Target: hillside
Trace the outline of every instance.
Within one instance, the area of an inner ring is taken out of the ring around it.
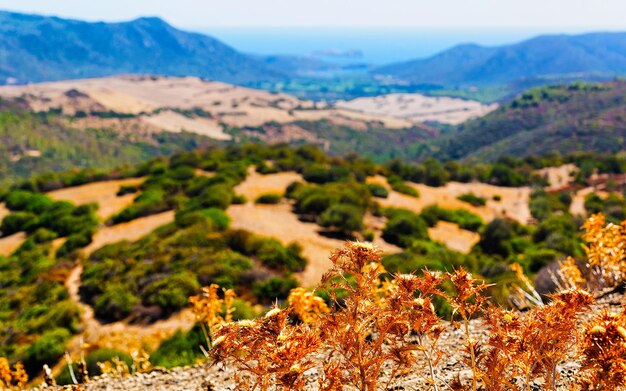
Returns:
[[[428,58],[384,66],[371,71],[377,75],[386,75],[402,81],[414,84],[427,83],[438,85],[446,89],[466,89],[473,86],[482,87],[498,85],[506,85],[514,92],[531,86],[571,80],[588,80],[607,79],[626,74],[626,33],[593,33],[580,35],[545,35],[514,44],[495,47],[486,47],[470,44],[460,45]]]
[[[463,159],[494,160],[503,155],[509,155],[521,157],[533,154],[544,154],[551,151],[558,151],[565,154],[579,151],[605,153],[617,152],[626,149],[626,82],[618,81],[612,83],[560,85],[529,90],[510,103],[479,119],[469,121],[461,125],[441,139],[434,141],[428,154],[441,159]]]
[[[547,168],[539,172],[527,162],[504,171],[496,165],[442,164],[432,160],[421,164],[394,162],[381,166],[359,156],[330,157],[313,147],[245,145],[199,150],[153,160],[125,170],[99,173],[75,171],[35,176],[0,193],[0,271],[9,278],[0,288],[0,337],[4,342],[0,355],[24,362],[30,376],[38,374],[43,363],[55,364],[67,349],[76,358],[81,352],[81,340],[87,343],[88,360],[106,360],[145,348],[153,365],[169,367],[191,364],[202,357],[187,298],[213,282],[236,291],[236,319],[254,317],[276,300],[285,300],[291,288],[314,286],[329,265],[328,252],[348,239],[369,240],[388,253],[381,261],[390,273],[404,273],[425,268],[444,271],[461,266],[491,282],[505,284],[514,277],[507,265],[518,262],[530,276],[539,276],[543,267],[566,256],[581,257],[580,217],[573,214],[573,199],[583,194],[579,214],[603,211],[612,222],[626,216],[626,201],[608,188],[614,171],[606,171],[605,157],[585,159],[585,171],[577,164],[549,169],[550,159],[542,160]],[[589,167],[604,171],[605,191],[595,194],[588,191],[598,178],[590,176]],[[543,175],[566,190],[541,191]],[[489,290],[496,301],[506,301],[506,285]],[[54,370],[66,383],[69,376],[60,363]],[[626,165],[626,160],[607,156],[615,162],[615,170]],[[570,176],[561,179],[562,174],[580,170],[582,175]],[[554,289],[544,281],[538,289]],[[450,308],[438,308],[448,317]]]
[[[140,18],[132,21],[119,23],[91,23],[82,21],[7,12],[0,12],[0,72],[0,84],[11,82],[25,83],[104,76],[123,73],[193,76],[238,83],[249,81],[270,80],[281,77],[281,73],[270,68],[261,61],[241,53],[215,39],[208,36],[178,30],[159,18]]]
[[[131,164],[136,164],[157,156],[161,156],[214,144],[213,140],[188,133],[175,134],[161,131],[149,133],[136,132],[132,134],[121,134],[107,127],[91,127],[87,129],[79,129],[55,115],[35,114],[6,102],[0,101],[0,185],[5,185],[15,180],[51,171],[59,172],[73,169],[92,168],[104,170]]]

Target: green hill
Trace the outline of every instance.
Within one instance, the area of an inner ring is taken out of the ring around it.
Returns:
[[[188,133],[123,134],[106,128],[80,129],[73,128],[65,118],[50,114],[34,114],[20,109],[11,104],[0,101],[0,185],[44,172],[86,168],[110,169],[129,164],[136,164],[151,158],[209,145],[214,142],[208,138]]]
[[[626,81],[617,81],[612,83],[598,84],[584,84],[560,85],[533,89],[528,91],[508,104],[482,118],[467,122],[433,143],[429,155],[441,159],[460,159],[493,160],[503,155],[511,155],[521,157],[533,154],[544,154],[551,151],[558,151],[564,154],[581,151],[602,153],[626,150]]]
[[[140,18],[132,21],[119,23],[91,23],[74,20],[6,12],[0,12],[0,85],[12,80],[22,83],[105,76],[124,73],[181,76],[197,76],[209,79],[238,83],[254,80],[271,80],[282,75],[259,60],[241,53],[209,36],[178,30],[159,18]]]

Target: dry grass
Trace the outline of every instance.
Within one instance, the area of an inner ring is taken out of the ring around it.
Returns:
[[[567,186],[573,181],[575,173],[579,170],[574,164],[567,164],[556,167],[547,167],[536,171],[541,177],[546,177],[549,185],[544,190],[549,191],[560,189]]]
[[[356,98],[350,101],[340,101],[335,105],[338,107],[365,113],[405,119],[415,122],[433,121],[453,125],[462,123],[469,119],[483,116],[497,108],[497,104],[485,105],[475,101],[446,97],[430,97],[419,94],[410,94],[397,93],[380,96]]]
[[[295,181],[303,181],[302,176],[294,172],[286,172],[264,175],[257,173],[253,167],[250,167],[245,181],[234,188],[236,194],[244,195],[249,201],[253,201],[260,195],[268,193],[278,193],[283,194],[288,185]]]
[[[145,178],[130,178],[126,179],[97,182],[79,186],[65,188],[47,193],[48,196],[55,200],[62,201],[69,201],[76,205],[81,205],[91,203],[96,203],[100,206],[97,211],[97,215],[104,220],[108,218],[132,204],[136,194],[129,194],[118,197],[116,194],[122,186],[135,186],[141,184]]]
[[[469,254],[473,246],[480,241],[480,235],[477,233],[462,229],[457,224],[444,221],[439,221],[435,227],[429,228],[428,233],[432,240],[443,244],[450,249],[466,254]]]
[[[167,110],[154,115],[143,117],[142,121],[154,126],[158,129],[176,133],[185,131],[202,135],[218,140],[230,140],[231,136],[225,133],[218,121],[212,119],[198,118],[190,118],[175,112]]]
[[[284,94],[274,94],[264,91],[229,85],[224,83],[204,81],[198,78],[185,77],[116,76],[103,78],[65,81],[18,86],[0,87],[0,96],[9,98],[26,95],[26,101],[34,111],[46,111],[60,106],[66,114],[74,114],[78,111],[90,112],[105,111],[138,115],[140,117],[121,120],[98,120],[94,123],[104,123],[128,130],[133,127],[147,131],[164,130],[178,132],[181,128],[221,140],[230,137],[223,132],[219,123],[240,127],[259,126],[268,122],[289,123],[298,120],[316,120],[327,119],[333,123],[346,125],[366,131],[369,123],[378,123],[390,128],[406,128],[414,125],[422,118],[406,119],[395,116],[361,112],[339,108],[329,108],[326,104],[303,100]],[[186,110],[200,108],[211,114],[211,119],[196,117],[191,119],[168,110],[153,114],[157,109],[176,108]],[[64,94],[72,88],[79,91],[86,96],[69,97]],[[83,119],[78,124],[89,123],[94,124],[93,119]]]
[[[249,231],[261,235],[275,237],[285,244],[292,242],[296,242],[301,245],[303,250],[302,254],[308,261],[306,269],[297,275],[302,284],[306,286],[312,286],[318,283],[323,274],[331,266],[327,255],[334,249],[342,245],[342,240],[325,237],[319,234],[320,227],[316,224],[301,222],[292,211],[292,205],[285,203],[274,205],[257,205],[249,203],[244,205],[232,205],[227,211],[232,219],[232,227]],[[386,252],[397,252],[402,251],[398,247],[388,244],[378,237],[374,242]]]
[[[405,208],[415,212],[419,212],[426,207],[435,204],[448,209],[464,209],[479,216],[484,220],[488,222],[499,216],[505,216],[518,221],[523,224],[527,224],[531,217],[528,205],[531,191],[529,187],[520,187],[516,188],[502,187],[481,183],[468,183],[450,182],[441,187],[432,187],[421,184],[407,183],[418,191],[420,195],[417,199],[391,190],[385,178],[380,176],[368,178],[368,182],[382,184],[390,190],[389,198],[379,200],[381,206]],[[486,206],[473,206],[456,198],[464,193],[472,193],[487,200]],[[501,197],[500,202],[492,199],[497,195]]]
[[[0,256],[9,256],[19,248],[26,239],[26,234],[22,232],[19,232],[12,235],[6,237],[0,238]]]
[[[155,229],[160,226],[173,222],[175,213],[174,211],[169,211],[133,220],[128,222],[115,225],[102,227],[93,237],[92,241],[83,251],[87,254],[89,254],[105,245],[125,240],[130,241],[135,241],[150,233]]]
[[[577,191],[572,198],[572,202],[570,205],[570,212],[574,215],[586,216],[587,212],[584,205],[585,199],[590,194],[594,193],[603,199],[607,198],[610,193],[605,191],[598,190],[593,187],[587,187]]]

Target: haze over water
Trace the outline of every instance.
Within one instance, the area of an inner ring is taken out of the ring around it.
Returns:
[[[195,31],[211,35],[244,52],[266,55],[285,54],[316,57],[324,60],[345,63],[365,63],[378,65],[430,56],[459,44],[472,43],[488,46],[493,46],[518,42],[542,34],[565,33],[582,33],[598,29],[546,28],[535,27],[523,28],[422,28],[398,27],[346,28],[337,27],[333,28],[253,27],[219,27],[217,28],[196,28]],[[359,51],[363,56],[322,56],[320,52],[338,52]]]

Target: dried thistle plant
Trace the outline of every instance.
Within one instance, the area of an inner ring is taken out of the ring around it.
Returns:
[[[28,382],[28,376],[22,364],[18,362],[19,363],[14,364],[12,369],[9,362],[6,358],[0,357],[0,389],[5,390],[19,390],[23,389]]]
[[[604,310],[591,322],[586,325],[580,348],[583,359],[579,379],[580,389],[597,391],[620,390],[626,389],[626,313],[616,314]]]
[[[588,309],[594,300],[589,293],[579,290],[569,290],[551,296],[552,301],[546,305],[534,307],[523,315],[492,306],[486,311],[485,322],[489,330],[488,349],[483,353],[479,362],[483,382],[488,390],[531,390],[532,381],[541,375],[545,381],[545,389],[556,390],[557,378],[557,365],[565,359],[576,343],[578,335],[576,325],[579,315]],[[522,380],[522,385],[516,385],[512,381],[515,377]]]
[[[267,390],[271,387],[277,387],[283,390],[303,390],[306,384],[304,372],[313,366],[313,362],[309,356],[319,348],[320,342],[318,335],[307,324],[290,325],[289,320],[290,309],[273,308],[263,318],[252,321],[247,320],[224,324],[218,329],[211,353],[211,357],[216,361],[230,360],[237,366],[238,372],[235,379],[239,390]]]
[[[214,330],[221,325],[232,321],[232,315],[235,310],[233,303],[236,296],[235,292],[231,289],[224,289],[215,284],[211,284],[210,286],[202,288],[202,292],[198,295],[190,297],[189,300],[192,305],[192,310],[197,320],[201,325],[209,349],[212,347]],[[220,290],[222,294],[220,298]]]
[[[441,282],[441,276],[426,271],[422,278],[412,274],[398,275],[388,281],[381,278],[385,271],[380,262],[379,251],[369,244],[353,242],[336,251],[331,257],[333,267],[322,279],[322,286],[329,290],[334,308],[331,312],[322,316],[319,324],[321,336],[328,350],[328,356],[324,364],[324,375],[320,383],[321,390],[336,390],[339,384],[350,385],[362,391],[373,391],[379,388],[385,365],[391,369],[384,386],[385,390],[396,380],[398,375],[411,369],[416,364],[416,354],[422,353],[428,365],[434,389],[438,389],[435,373],[435,367],[440,357],[436,344],[443,329],[432,304],[432,296],[441,294],[437,287]],[[339,291],[346,296],[339,296]]]
[[[474,278],[466,271],[462,267],[453,273],[446,273],[451,282],[456,293],[448,298],[454,313],[461,317],[466,339],[466,350],[469,356],[468,365],[472,371],[472,390],[476,391],[478,384],[477,382],[480,374],[477,363],[479,353],[479,343],[471,336],[469,324],[470,320],[482,312],[489,298],[482,292],[490,286],[483,282]],[[455,325],[460,326],[457,322],[453,322]]]
[[[616,225],[611,223],[605,224],[605,217],[601,214],[596,214],[587,219],[583,226],[586,232],[582,236],[588,243],[586,250],[590,266],[599,268],[601,272],[600,276],[605,284],[610,287],[616,286],[624,281],[626,274],[626,221],[620,225]]]
[[[298,318],[301,321],[306,324],[311,324],[319,320],[322,315],[330,312],[329,308],[323,299],[310,292],[308,292],[303,288],[296,288],[291,290],[287,300],[293,312]]]

